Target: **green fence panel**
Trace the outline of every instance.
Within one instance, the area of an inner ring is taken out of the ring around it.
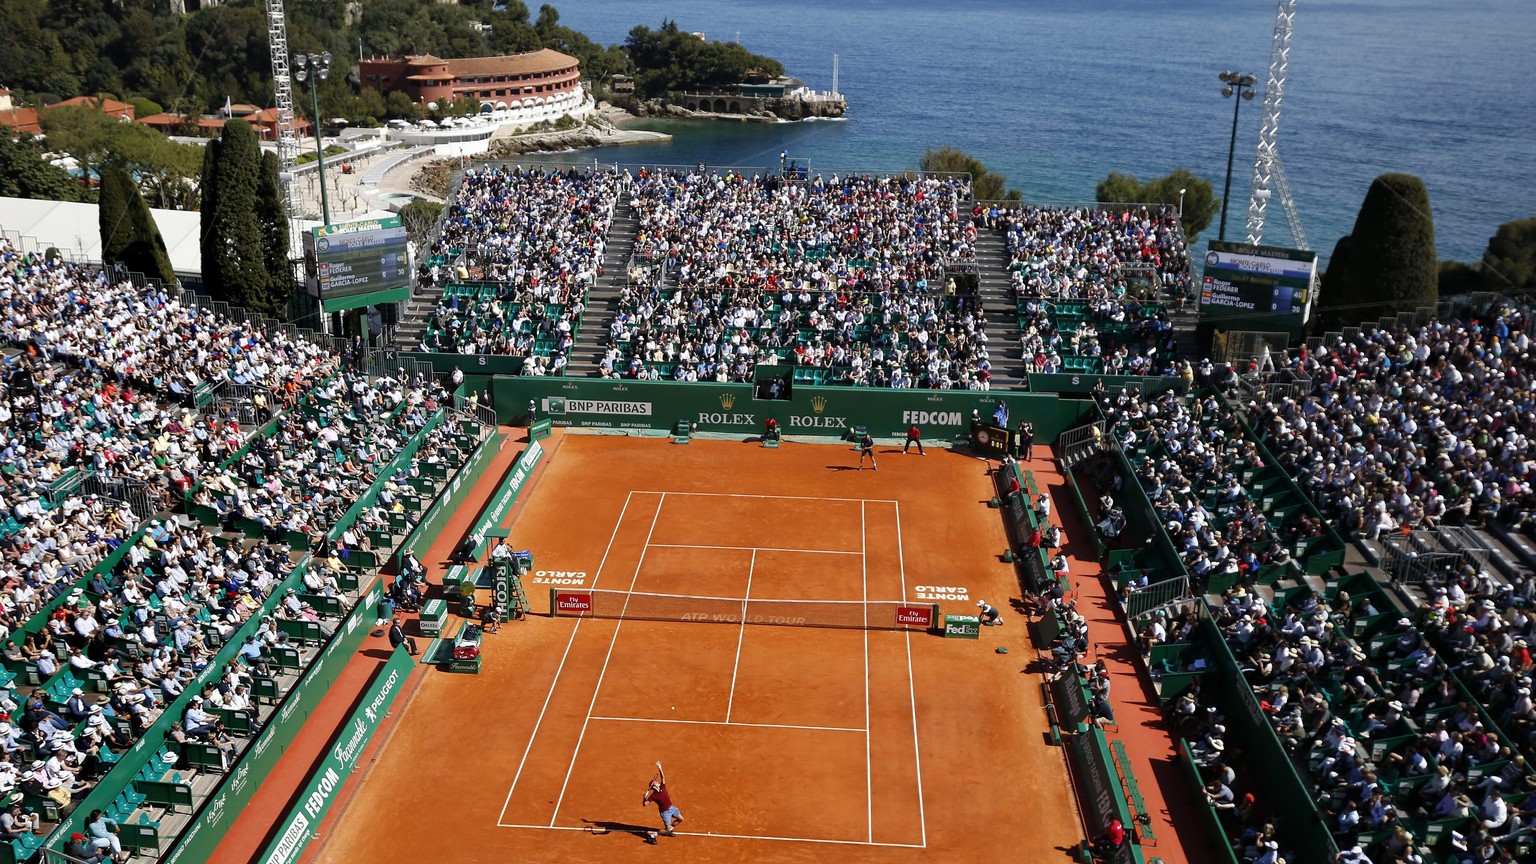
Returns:
[[[485,537],[487,531],[500,525],[512,505],[517,499],[534,469],[542,458],[544,451],[540,442],[532,441],[519,457],[475,522],[471,533],[480,538]]]
[[[1035,425],[1037,442],[1052,443],[1062,431],[1077,424],[1088,407],[1080,400],[1064,399],[1056,395],[989,391],[901,390],[793,385],[790,399],[756,399],[752,384],[731,384],[533,377],[496,378],[492,382],[493,405],[503,422],[526,416],[529,400],[557,426],[668,431],[680,420],[689,422],[696,432],[760,436],[769,417],[777,419],[784,434],[840,436],[853,426],[865,426],[875,438],[904,439],[907,428],[917,424],[928,439],[960,441],[968,439],[972,412],[989,422],[999,402],[1008,406],[1011,426],[1028,417]]]
[[[380,361],[387,366],[396,365],[405,359],[429,365],[436,373],[451,373],[455,367],[468,374],[516,376],[521,374],[526,358],[500,355],[470,355],[385,349],[379,353]]]
[[[382,583],[378,580],[360,599],[321,654],[310,666],[298,683],[286,694],[280,707],[237,761],[224,776],[163,860],[168,864],[180,861],[209,861],[227,831],[267,777],[368,634],[382,593]]]
[[[280,824],[272,842],[265,848],[258,859],[269,864],[291,864],[296,861],[331,805],[349,773],[354,767],[415,665],[415,658],[398,647],[377,674],[355,710],[342,723],[343,735],[336,745],[327,750],[313,777],[298,800],[298,805],[288,812]]]
[[[1051,374],[1026,374],[1029,391],[1037,393],[1054,393],[1062,395],[1084,396],[1090,393],[1100,381],[1108,392],[1117,393],[1122,388],[1139,387],[1144,396],[1158,395],[1170,390],[1183,392],[1185,381],[1178,376],[1131,376],[1099,375],[1079,373],[1055,373]]]

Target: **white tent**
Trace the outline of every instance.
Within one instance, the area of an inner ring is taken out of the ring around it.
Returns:
[[[101,254],[98,207],[94,204],[11,198],[0,198],[0,231],[16,245],[28,251],[44,251],[51,246],[57,248],[67,257],[77,261],[100,262]],[[150,209],[165,242],[172,266],[178,276],[201,281],[200,234],[201,213],[195,211]]]

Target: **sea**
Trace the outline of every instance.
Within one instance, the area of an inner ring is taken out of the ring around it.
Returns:
[[[658,29],[665,22],[772,57],[816,90],[831,90],[836,54],[839,89],[849,102],[845,121],[769,124],[724,121],[636,121],[674,136],[670,143],[561,154],[546,159],[776,168],[784,151],[816,172],[913,168],[926,148],[951,145],[974,155],[1034,203],[1091,203],[1096,183],[1113,170],[1149,179],[1181,166],[1211,180],[1221,195],[1230,141],[1234,100],[1221,96],[1221,70],[1257,75],[1260,94],[1241,105],[1227,236],[1243,240],[1275,23],[1276,3],[1248,0],[556,0],[561,22],[605,44],[621,43],[636,24]],[[1405,172],[1423,177],[1429,191],[1440,258],[1477,260],[1500,222],[1536,216],[1536,3],[1531,0],[1299,0],[1278,133],[1278,148],[1309,245],[1327,258],[1338,238],[1349,232],[1370,182],[1382,172]],[[1290,247],[1294,242],[1277,200],[1271,199],[1262,242]],[[1200,240],[1216,238],[1215,220]]]

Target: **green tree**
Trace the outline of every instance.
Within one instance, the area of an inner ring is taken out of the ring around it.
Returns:
[[[1213,184],[1182,166],[1168,174],[1142,183],[1133,175],[1112,172],[1096,186],[1096,200],[1101,204],[1163,204],[1173,207],[1182,207],[1181,219],[1187,237],[1193,239],[1209,226],[1220,209],[1220,199],[1214,195]]]
[[[136,184],[125,169],[108,166],[101,171],[98,215],[102,244],[102,260],[105,265],[115,265],[159,279],[167,285],[174,284],[175,276],[165,244],[151,213]]]
[[[1434,229],[1427,189],[1419,177],[1391,172],[1378,177],[1371,184],[1349,237],[1345,260],[1330,259],[1329,272],[1320,301],[1324,308],[1324,326],[1331,329],[1435,304],[1438,296],[1438,263],[1435,252]]]
[[[280,318],[286,311],[288,298],[295,288],[294,270],[290,260],[291,255],[289,225],[279,173],[279,160],[276,152],[268,151],[262,155],[261,175],[257,201],[258,207],[257,215],[262,227],[263,257],[269,281],[264,305],[255,309]]]
[[[919,168],[924,173],[969,173],[972,179],[973,195],[977,200],[993,200],[1022,201],[1022,194],[1019,190],[1006,188],[1006,175],[990,171],[979,159],[965,152],[946,145],[938,150],[930,148],[923,153],[919,161]]]
[[[750,78],[772,78],[783,74],[782,64],[772,58],[754,54],[734,43],[708,42],[680,29],[675,21],[665,21],[658,31],[644,26],[632,28],[623,47],[634,66],[638,91],[648,97],[658,97],[670,91],[707,89],[727,86],[746,81]],[[597,75],[597,70],[588,69],[588,74]]]
[[[1491,239],[1482,260],[1482,269],[1488,274],[1485,283],[1490,290],[1536,290],[1536,217],[1503,223]]]
[[[412,101],[407,94],[399,90],[390,91],[385,100],[385,116],[394,119],[415,119],[420,116],[420,107]]]
[[[242,120],[232,120],[226,124],[220,137],[208,143],[203,166],[202,261],[205,284],[214,298],[254,311],[267,312],[275,308],[269,297],[271,281],[265,257],[264,231],[260,216],[259,190],[263,184],[263,163],[255,135],[248,123]]]
[[[139,124],[123,122],[96,109],[82,106],[67,106],[45,110],[40,118],[51,146],[72,156],[84,172],[108,165],[125,168],[138,180],[140,191],[154,208],[193,209],[198,204],[197,179],[201,157],[198,147],[174,142],[156,130]]]
[[[418,260],[426,260],[425,251],[430,242],[432,232],[435,227],[444,205],[438,202],[417,198],[403,206],[398,213],[407,233],[408,239],[416,250]]]
[[[1096,185],[1096,201],[1101,204],[1128,203],[1142,203],[1142,184],[1135,176],[1112,171],[1107,177]]]
[[[0,133],[0,196],[63,201],[86,201],[90,199],[89,191],[66,171],[50,163],[44,156],[44,149],[39,139],[25,133],[15,138]]]

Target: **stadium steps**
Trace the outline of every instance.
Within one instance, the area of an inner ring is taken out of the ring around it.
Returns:
[[[998,386],[1022,386],[1025,370],[1020,345],[1017,309],[1011,295],[1011,282],[1007,267],[1009,258],[1003,238],[995,232],[983,231],[977,235],[976,249],[979,283],[978,293],[987,321],[988,352],[992,365],[993,383]]]
[[[611,324],[616,316],[618,298],[628,279],[628,265],[633,251],[639,223],[626,202],[617,206],[608,234],[608,240],[602,263],[604,275],[599,277],[589,293],[584,314],[568,359],[566,374],[571,377],[597,377],[600,373],[600,362]]]
[[[433,285],[410,297],[401,313],[395,329],[395,347],[400,350],[416,350],[425,332],[428,323],[443,293],[443,285]]]
[[[1489,520],[1486,530],[1477,531],[1479,538],[1486,542],[1492,553],[1490,557],[1491,561],[1499,571],[1510,577],[1529,569],[1536,569],[1536,542],[1526,535],[1495,521]]]

